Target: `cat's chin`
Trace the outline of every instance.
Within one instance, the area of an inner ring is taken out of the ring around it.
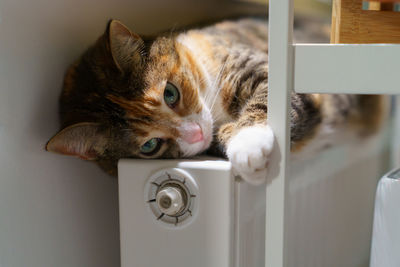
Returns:
[[[202,152],[209,148],[211,144],[212,140],[212,134],[208,134],[208,135],[204,137],[203,144],[201,151]]]

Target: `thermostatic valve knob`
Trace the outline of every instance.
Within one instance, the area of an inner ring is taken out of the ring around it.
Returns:
[[[146,184],[144,198],[145,202],[152,214],[152,219],[162,226],[171,229],[179,229],[184,226],[190,224],[197,217],[199,201],[199,192],[197,184],[193,177],[187,171],[177,168],[170,168],[157,171],[157,172],[150,176]]]
[[[171,216],[175,216],[182,212],[186,205],[187,199],[184,195],[184,191],[183,193],[182,190],[177,187],[173,186],[166,186],[159,191],[156,196],[156,202],[161,212],[167,215]]]

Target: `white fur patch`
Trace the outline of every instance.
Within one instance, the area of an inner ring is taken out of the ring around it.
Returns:
[[[273,132],[270,126],[262,126],[258,125],[241,129],[229,142],[227,146],[227,155],[234,169],[243,179],[252,184],[257,185],[265,182],[267,174],[267,167],[269,156],[273,148],[274,138]]]

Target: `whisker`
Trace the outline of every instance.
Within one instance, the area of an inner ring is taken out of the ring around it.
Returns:
[[[211,107],[210,108],[211,112],[212,111],[218,97],[222,87],[222,85],[221,83],[218,87],[218,89],[213,102],[212,103]],[[222,75],[224,71],[228,60],[225,60],[224,64],[222,66],[220,71],[218,75],[218,84],[221,81]]]

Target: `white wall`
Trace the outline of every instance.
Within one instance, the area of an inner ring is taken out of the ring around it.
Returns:
[[[196,21],[200,18],[222,16],[227,14],[242,13],[251,8],[239,3],[226,0],[215,1],[155,0],[130,1],[120,0],[1,0],[0,5],[0,267],[103,267],[119,266],[118,208],[117,181],[106,176],[94,165],[72,158],[52,154],[44,151],[45,142],[58,130],[57,102],[65,69],[78,55],[102,33],[109,18],[119,18],[138,33],[149,32]]]

